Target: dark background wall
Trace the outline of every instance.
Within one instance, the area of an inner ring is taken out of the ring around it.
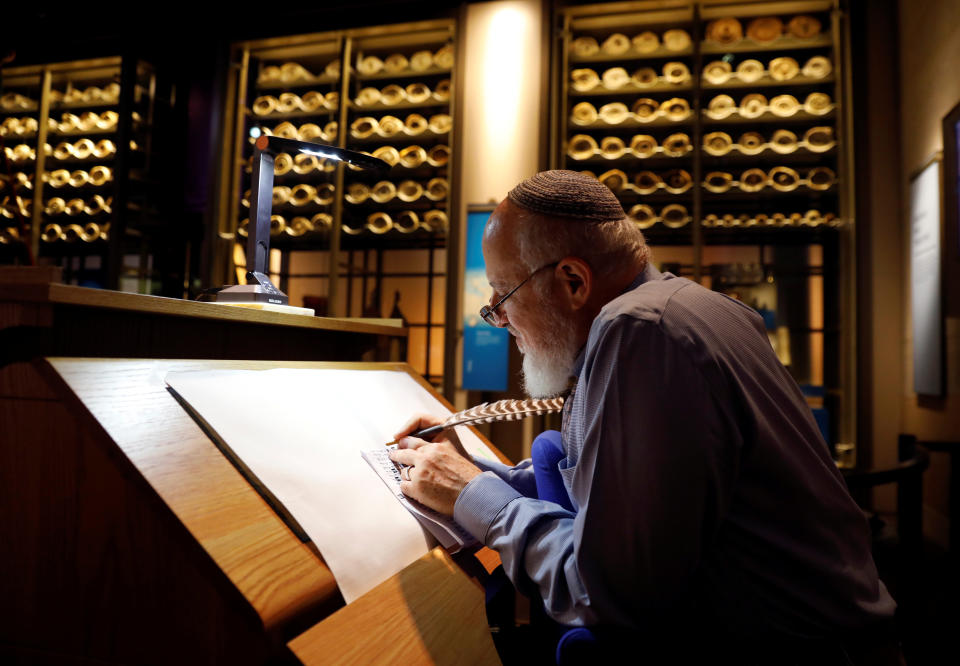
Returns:
[[[944,228],[942,281],[944,313],[946,396],[942,398],[919,397],[913,390],[913,346],[910,306],[910,234],[908,208],[910,179],[936,153],[943,150],[942,118],[960,102],[960,77],[956,71],[960,59],[960,8],[956,0],[930,0],[920,3],[909,0],[898,0],[899,41],[900,129],[898,138],[900,147],[899,185],[903,193],[900,210],[895,212],[900,220],[900,232],[885,241],[903,252],[893,266],[901,282],[904,296],[896,315],[903,342],[899,357],[891,359],[902,367],[903,382],[895,389],[902,429],[926,439],[960,441],[960,254],[956,213],[944,220],[951,223]],[[960,479],[950,477],[948,454],[936,453],[925,479],[925,530],[943,543],[950,520],[960,520],[958,516],[949,516],[949,493],[960,493]]]

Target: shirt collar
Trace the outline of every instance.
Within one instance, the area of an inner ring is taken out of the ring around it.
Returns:
[[[621,295],[637,288],[644,283],[655,280],[662,279],[664,274],[659,271],[652,263],[648,261],[646,267],[636,275],[629,285],[621,292]],[[585,361],[585,350],[586,344],[579,352],[577,357],[571,370],[572,375],[571,380],[575,381],[581,374]]]
[[[647,282],[655,280],[663,279],[664,273],[662,273],[649,261],[644,269],[638,274],[631,283],[622,293],[625,293],[634,289]]]

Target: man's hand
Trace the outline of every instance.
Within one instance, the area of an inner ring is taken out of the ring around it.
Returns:
[[[401,489],[404,494],[445,515],[452,515],[455,503],[461,491],[471,479],[483,472],[473,464],[453,430],[444,431],[431,442],[405,435],[413,431],[442,423],[443,419],[427,416],[419,416],[411,420],[397,436],[398,448],[390,454],[392,460],[400,464],[409,466],[402,474]]]
[[[411,418],[394,436],[394,440],[398,442],[403,438],[414,432],[442,424],[446,418],[425,414],[418,414]],[[467,453],[460,440],[454,428],[443,431],[434,437],[432,441],[439,441],[443,439],[449,440],[459,454],[468,460],[471,460],[471,456]],[[401,445],[400,448],[406,448]]]

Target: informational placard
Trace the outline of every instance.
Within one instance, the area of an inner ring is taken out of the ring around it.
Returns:
[[[490,289],[486,276],[482,250],[483,230],[492,210],[470,210],[467,217],[466,253],[464,289],[464,343],[463,347],[462,388],[468,390],[503,391],[507,389],[508,379],[509,334],[507,330],[490,326],[479,317],[479,310],[489,302]]]
[[[910,186],[911,283],[914,380],[914,391],[920,395],[944,396],[943,347],[943,322],[941,284],[941,249],[940,160],[934,160],[912,179]]]

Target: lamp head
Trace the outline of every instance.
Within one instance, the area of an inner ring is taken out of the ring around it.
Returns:
[[[256,140],[254,145],[256,150],[274,155],[282,152],[293,153],[299,152],[337,161],[341,161],[366,170],[372,170],[383,173],[389,171],[390,165],[381,159],[362,153],[327,145],[261,134]]]

